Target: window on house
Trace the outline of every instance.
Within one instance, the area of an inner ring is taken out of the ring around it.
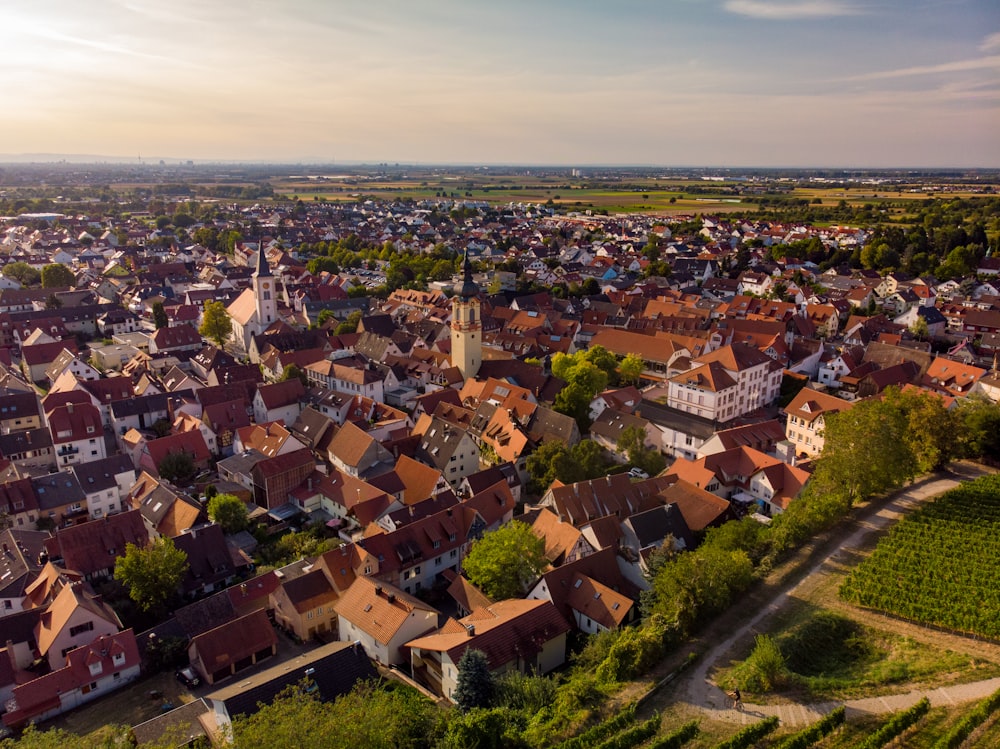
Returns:
[[[78,625],[71,627],[69,633],[72,638],[80,634],[94,630],[94,625],[92,621],[88,621]]]

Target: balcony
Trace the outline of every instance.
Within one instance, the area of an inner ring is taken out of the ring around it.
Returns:
[[[79,454],[80,451],[79,448],[66,445],[59,447],[57,454],[59,456],[69,456]]]

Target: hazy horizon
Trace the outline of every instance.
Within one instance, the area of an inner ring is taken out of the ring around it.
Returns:
[[[346,0],[176,2],[39,0],[29,6],[0,10],[8,40],[0,50],[0,80],[13,98],[0,120],[0,138],[9,159],[92,157],[101,160],[219,163],[598,167],[888,169],[1000,168],[1000,5],[993,0],[899,2],[889,0],[677,0],[673,2],[574,0],[486,2],[452,0],[368,3]]]

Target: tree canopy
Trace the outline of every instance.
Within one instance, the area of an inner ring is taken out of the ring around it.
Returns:
[[[43,266],[41,273],[41,284],[43,288],[56,288],[60,287],[73,286],[75,282],[75,277],[72,271],[67,267],[58,263],[54,263]]]
[[[207,301],[204,306],[203,319],[198,331],[201,335],[215,342],[218,347],[222,348],[232,332],[232,322],[224,304],[218,301]]]
[[[494,601],[522,596],[526,586],[534,581],[547,564],[544,552],[544,541],[533,533],[530,526],[520,521],[513,521],[496,530],[486,533],[473,543],[462,565],[468,579]]]
[[[472,648],[467,648],[459,660],[457,683],[453,698],[455,702],[461,710],[466,712],[474,708],[483,708],[490,707],[494,698],[495,688],[494,679],[486,655],[482,651]]]
[[[152,314],[155,327],[158,330],[167,327],[169,324],[169,320],[165,310],[164,303],[161,301],[156,301],[152,307]]]
[[[567,484],[599,477],[605,474],[610,464],[603,449],[596,443],[588,439],[584,439],[571,448],[560,442],[554,441],[543,442],[526,460],[526,468],[532,480],[531,490],[536,493],[544,492],[552,482],[557,479]]]
[[[225,493],[216,495],[209,500],[207,509],[210,518],[221,526],[226,534],[236,533],[246,529],[248,525],[247,505],[239,498],[234,495]]]
[[[5,277],[12,278],[17,281],[23,286],[31,286],[40,282],[41,276],[40,272],[35,268],[23,261],[16,261],[3,266],[2,273]]]
[[[193,458],[187,453],[182,451],[170,452],[163,458],[157,467],[157,471],[162,478],[172,482],[182,481],[193,476],[195,471],[195,466]]]
[[[238,717],[233,723],[234,745],[240,747],[295,747],[299,749],[353,749],[357,747],[376,749],[416,748],[428,745],[428,738],[433,736],[438,715],[436,706],[413,689],[405,686],[362,683],[330,704],[324,704],[311,692],[300,686],[290,688],[252,715]]]
[[[124,555],[117,558],[113,577],[128,588],[130,598],[143,610],[147,611],[160,608],[176,594],[181,581],[189,568],[187,556],[182,550],[176,548],[170,537],[159,537],[144,549],[131,543],[127,544]]]

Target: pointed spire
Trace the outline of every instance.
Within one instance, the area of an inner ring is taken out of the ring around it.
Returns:
[[[262,245],[258,250],[256,268],[254,273],[254,277],[268,277],[273,276],[266,258],[266,254]]]
[[[480,290],[473,277],[473,270],[471,262],[469,258],[468,248],[466,248],[464,256],[463,269],[464,273],[463,284],[461,288],[460,295],[463,299],[468,299],[479,295]]]

